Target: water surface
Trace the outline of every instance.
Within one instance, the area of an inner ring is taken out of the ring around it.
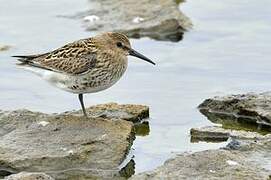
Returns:
[[[180,4],[180,8],[192,21],[195,27],[189,32],[185,33],[183,41],[177,43],[156,41],[146,38],[132,41],[134,48],[156,61],[157,66],[153,66],[137,59],[131,57],[128,70],[125,75],[115,86],[108,90],[99,93],[86,95],[85,102],[88,106],[101,103],[116,102],[120,103],[143,104],[150,106],[150,132],[148,136],[138,137],[133,145],[136,165],[136,173],[150,170],[160,165],[167,159],[177,153],[188,151],[198,151],[206,149],[217,148],[225,144],[205,143],[190,143],[189,128],[212,124],[198,112],[197,107],[204,99],[209,97],[234,93],[257,92],[267,91],[271,89],[270,79],[271,75],[270,47],[271,37],[271,1],[267,0],[258,1],[254,0],[230,0],[222,1],[200,0],[188,0],[187,2]],[[56,17],[60,15],[68,15],[87,10],[87,0],[61,0],[57,1],[49,0],[0,0],[0,43],[14,46],[11,50],[0,53],[0,109],[9,110],[23,108],[50,113],[78,109],[80,106],[76,96],[52,87],[38,77],[28,72],[16,69],[14,59],[10,58],[11,55],[26,54],[45,52],[77,39],[93,35],[93,33],[85,32],[80,21]]]

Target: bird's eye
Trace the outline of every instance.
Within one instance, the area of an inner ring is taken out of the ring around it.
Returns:
[[[116,46],[117,44],[117,48],[118,46],[119,48],[123,47],[123,44],[121,42],[117,42]]]

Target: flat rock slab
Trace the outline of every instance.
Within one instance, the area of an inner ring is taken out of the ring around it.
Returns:
[[[8,176],[3,180],[55,180],[52,177],[44,173],[32,173],[26,172],[22,172],[20,173]]]
[[[271,170],[271,157],[271,141],[266,141],[262,142],[254,143],[246,145],[238,150],[227,150],[223,149],[215,150],[209,150],[195,153],[191,154],[181,154],[176,156],[176,157],[165,162],[164,165],[152,171],[146,172],[136,175],[131,178],[133,180],[168,179],[204,179],[209,180],[226,179],[224,180],[233,179],[249,179],[253,180],[270,179]]]
[[[141,105],[130,105],[128,104],[124,105],[120,105],[116,103],[110,103],[108,104],[104,104],[90,107],[89,109],[88,107],[88,111],[98,115],[99,116],[104,118],[108,118],[113,119],[118,118],[136,123],[136,122],[140,122],[144,119],[149,117],[149,109],[147,106]]]
[[[205,100],[203,103],[199,105],[199,108],[202,113],[207,116],[209,120],[215,123],[219,123],[226,126],[232,124],[232,128],[236,127],[239,125],[245,124],[244,128],[248,128],[261,129],[268,131],[266,132],[271,132],[271,95],[270,91],[265,93],[257,94],[252,93],[237,95],[233,95],[221,97],[216,97],[209,99]]]
[[[89,4],[89,11],[80,13],[71,17],[83,20],[86,30],[93,32],[98,32],[115,31],[124,33],[130,37],[137,38],[146,36],[157,40],[178,41],[182,39],[183,34],[185,30],[189,29],[192,25],[189,19],[179,10],[177,2],[173,0],[136,0],[138,1],[130,0],[121,1],[117,0],[93,0],[88,2]]]
[[[94,106],[92,106],[86,109],[87,113],[90,117],[97,117],[113,119],[121,119],[135,123],[138,123],[145,119],[149,117],[149,108],[148,106],[140,105],[134,105],[128,104],[122,105],[115,103],[109,103],[107,104],[102,104]],[[67,115],[71,115],[82,116],[82,111],[69,111],[64,113]]]
[[[219,126],[208,126],[204,127],[198,128],[193,128],[190,130],[191,140],[193,142],[203,141],[210,142],[215,142],[226,141],[230,138],[239,139],[254,140],[271,139],[271,134],[261,134],[257,132],[240,130],[225,129]]]
[[[120,166],[128,153],[134,139],[133,123],[122,119],[122,117],[127,117],[127,120],[133,120],[142,117],[147,117],[145,106],[108,104],[106,105],[101,105],[89,108],[96,112],[97,108],[101,112],[107,116],[85,119],[80,112],[57,114],[50,115],[41,113],[24,110],[12,111],[13,112],[0,111],[0,176],[17,173],[24,171],[31,172],[43,172],[57,179],[74,179],[78,178],[83,179],[100,177],[105,178],[119,178],[122,171]],[[133,163],[128,163],[130,168],[128,173],[134,174]],[[116,114],[125,114],[117,118]],[[113,113],[115,118],[109,118]]]

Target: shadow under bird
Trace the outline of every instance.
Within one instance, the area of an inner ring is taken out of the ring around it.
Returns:
[[[128,60],[127,56],[129,55],[137,57],[154,65],[156,64],[148,58],[131,48],[130,40],[123,34],[115,32],[102,33],[103,34],[73,42],[55,50],[43,54],[20,56],[15,56],[21,63],[19,65],[25,69],[29,70],[40,76],[51,84],[63,90],[73,93],[78,94],[79,99],[84,115],[87,116],[83,100],[83,94],[98,92],[107,89],[117,82],[122,76],[127,68]]]

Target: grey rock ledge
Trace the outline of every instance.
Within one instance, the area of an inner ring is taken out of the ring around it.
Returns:
[[[25,110],[9,111],[0,111],[0,177],[18,173],[23,171],[30,172],[43,172],[56,179],[89,179],[93,178],[114,179],[118,179],[124,176],[128,177],[134,173],[134,161],[132,160],[121,167],[120,166],[126,157],[135,138],[135,134],[132,121],[138,121],[149,116],[149,107],[138,105],[120,105],[112,103],[110,104],[100,105],[88,108],[88,112],[101,116],[87,119],[82,116],[82,112],[68,112],[61,114],[47,114]]]

